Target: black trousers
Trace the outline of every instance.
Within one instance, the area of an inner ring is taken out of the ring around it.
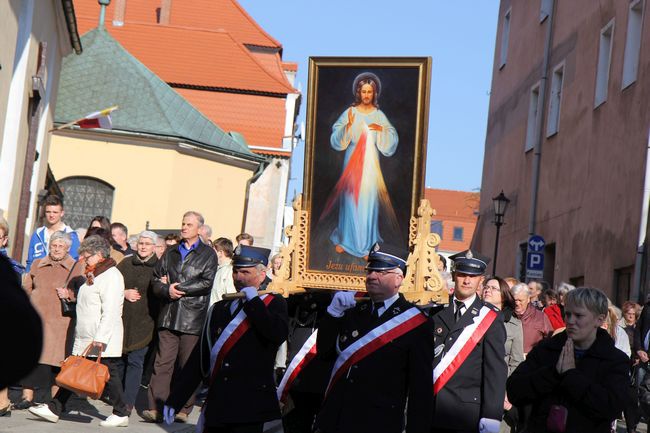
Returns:
[[[318,413],[323,397],[321,394],[301,392],[291,391],[290,395],[294,405],[293,409],[283,417],[282,421],[283,425],[284,433],[312,433],[316,414]]]
[[[123,399],[122,374],[122,357],[118,358],[102,358],[101,363],[107,366],[109,370],[110,378],[106,385],[109,397],[113,403],[113,409],[112,413],[118,416],[128,416],[129,414]],[[61,388],[47,405],[54,414],[59,415],[65,410],[66,403],[73,394],[72,392],[63,388]],[[86,357],[94,360],[97,358]]]
[[[264,423],[238,423],[236,424],[225,424],[218,426],[213,426],[205,427],[203,433],[263,433],[263,429]]]

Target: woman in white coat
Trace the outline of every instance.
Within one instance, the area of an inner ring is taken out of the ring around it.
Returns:
[[[85,263],[85,281],[76,294],[70,289],[57,289],[60,298],[76,301],[76,312],[77,318],[73,351],[73,355],[82,355],[88,346],[93,346],[87,357],[95,358],[99,351],[102,355],[101,362],[109,368],[110,378],[106,386],[113,405],[113,413],[99,425],[107,427],[128,426],[128,412],[123,399],[123,391],[121,380],[123,335],[122,314],[125,287],[122,275],[116,267],[115,261],[110,258],[110,246],[106,240],[99,236],[91,236],[84,239],[78,250],[79,256]],[[51,422],[57,422],[72,392],[61,388],[50,402],[30,408],[30,412]]]

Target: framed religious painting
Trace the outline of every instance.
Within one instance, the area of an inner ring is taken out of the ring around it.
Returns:
[[[422,197],[425,165],[431,58],[346,58],[310,57],[303,208],[308,216],[308,226],[304,235],[306,244],[302,279],[310,286],[329,286],[362,284],[367,256],[375,243],[408,253],[410,219],[415,213]]]

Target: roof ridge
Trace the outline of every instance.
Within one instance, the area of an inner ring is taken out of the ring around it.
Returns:
[[[298,93],[297,89],[293,88],[288,81],[284,82],[276,77],[267,70],[255,56],[246,48],[244,44],[235,39],[233,35],[229,32],[225,32],[231,39],[246,55],[252,59],[261,70],[275,81],[290,91],[286,93]],[[281,70],[282,74],[285,73]]]
[[[278,41],[262,28],[256,20],[252,18],[252,16],[241,6],[237,0],[230,0],[233,5],[240,11],[249,22],[257,28],[260,32],[274,43],[275,43],[278,48],[282,49],[282,44]]]
[[[155,111],[150,112],[144,111],[151,116],[145,119],[151,123],[143,122],[139,129],[129,127],[128,120],[119,119],[119,112],[114,122],[114,129],[118,130],[149,133],[160,136],[175,137],[216,149],[229,154],[236,154],[250,158],[255,156],[248,147],[234,140],[229,134],[208,118],[134,56],[104,28],[95,28],[86,33],[83,38],[90,39],[86,52],[88,57],[72,58],[73,63],[65,62],[63,69],[86,67],[94,62],[97,67],[102,67],[102,60],[107,61],[106,53],[102,52],[102,44],[111,56],[112,63],[122,62],[118,69],[132,76],[127,79],[136,86],[141,86],[144,93],[139,96],[147,98],[142,103],[155,104]],[[68,89],[65,85],[57,101],[57,106],[66,102],[66,98],[79,98],[79,95],[67,96]],[[103,81],[110,86],[118,86],[125,77],[118,76],[111,80]],[[137,109],[137,104],[129,105],[117,100],[110,102],[122,105],[124,110]],[[63,113],[58,115],[70,117],[71,113],[65,113],[66,106],[62,105]],[[134,90],[127,87],[121,90],[126,93]],[[80,105],[77,100],[72,111]],[[175,116],[171,110],[177,108]],[[80,83],[83,87],[83,74]],[[79,87],[77,81],[73,87]],[[74,69],[69,73],[79,72]],[[128,96],[121,95],[128,101]],[[133,74],[139,74],[134,79]],[[154,122],[160,122],[160,127]],[[99,90],[103,89],[100,84]],[[79,91],[85,90],[81,87]]]

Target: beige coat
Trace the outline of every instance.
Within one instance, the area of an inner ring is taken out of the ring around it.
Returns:
[[[91,342],[96,341],[107,345],[101,356],[108,357],[118,357],[122,356],[123,335],[122,311],[123,307],[125,286],[123,277],[117,267],[112,267],[94,278],[94,284],[90,285],[86,283],[81,286],[77,295],[77,305],[76,309],[77,319],[73,351],[74,355],[80,355]],[[90,354],[96,355],[96,351]]]
[[[74,268],[70,277],[81,275],[84,266],[80,264],[75,265],[75,260],[69,255],[59,262],[53,261],[49,256],[33,261],[30,272],[25,277],[23,281],[24,288],[30,296],[31,301],[42,320],[44,333],[43,338],[43,348],[39,363],[59,367],[61,363],[70,352],[72,346],[74,326],[70,318],[61,315],[61,305],[55,289],[63,286],[73,266]]]

